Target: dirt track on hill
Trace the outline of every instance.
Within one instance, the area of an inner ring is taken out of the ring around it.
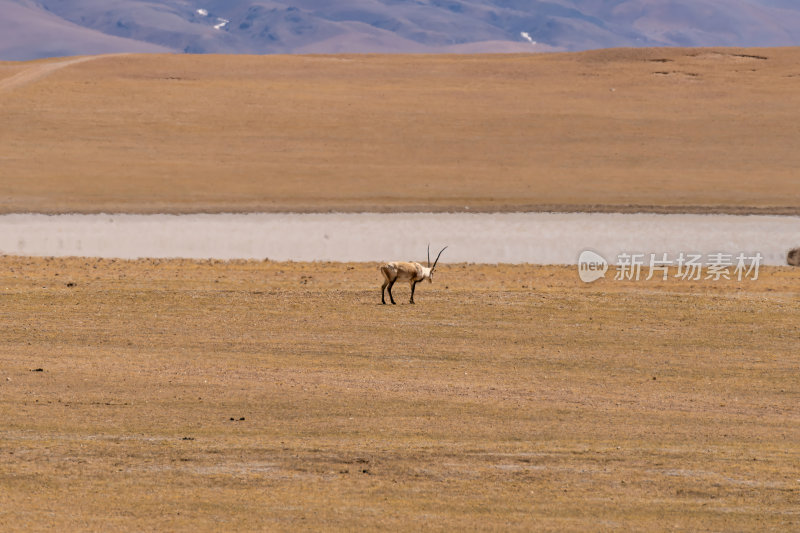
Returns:
[[[90,56],[88,57],[80,57],[58,61],[40,62],[36,62],[25,68],[21,71],[5,79],[0,79],[0,93],[19,88],[31,83],[38,81],[59,70],[70,66],[97,59],[102,56]]]
[[[29,82],[0,97],[0,173],[0,212],[443,211],[552,210],[771,213],[800,213],[796,171],[800,164],[796,143],[800,121],[800,49],[635,49],[566,54],[471,56],[225,56],[155,55],[106,57],[77,64],[44,64],[4,83]]]

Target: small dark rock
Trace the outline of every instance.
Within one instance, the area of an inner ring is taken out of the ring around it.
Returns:
[[[800,267],[800,248],[796,248],[789,251],[787,255],[787,263],[792,266]]]
[[[72,288],[70,287],[75,287],[76,285],[77,284],[73,282],[69,282],[65,284],[67,285],[65,286]]]
[[[44,371],[43,368],[38,368],[34,369],[31,369],[31,372],[42,372]]]

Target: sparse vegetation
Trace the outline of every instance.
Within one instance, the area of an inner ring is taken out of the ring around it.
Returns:
[[[374,264],[93,260],[2,257],[0,265],[0,529],[127,530],[388,529],[649,530],[793,530],[800,526],[800,398],[797,341],[799,279],[791,268],[765,268],[756,282],[579,282],[573,267],[439,265],[437,281],[416,291],[417,305],[380,306],[380,274]]]
[[[795,268],[763,268],[757,281],[580,282],[574,267],[440,264],[435,283],[419,287],[412,307],[400,285],[395,306],[381,306],[378,264],[0,258],[0,530],[446,530],[795,530],[800,528],[800,403],[798,336],[800,280]],[[418,211],[570,210],[800,213],[796,149],[798,49],[636,50],[541,56],[119,56],[74,62],[0,63],[0,212]]]
[[[656,49],[608,50],[573,54],[474,56],[137,56],[107,57],[72,65],[26,85],[3,91],[3,80],[46,63],[0,63],[0,144],[3,148],[0,212],[364,211],[541,210],[659,211],[800,213],[797,173],[800,157],[793,132],[800,121],[800,93],[796,85],[799,49]]]

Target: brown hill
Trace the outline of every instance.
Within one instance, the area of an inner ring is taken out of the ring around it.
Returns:
[[[798,129],[800,122],[800,48],[778,49],[622,49],[568,54],[475,56],[189,56],[185,55],[107,56],[81,62],[0,63],[0,211],[95,212],[330,210],[499,210],[541,209],[694,210],[800,212]]]

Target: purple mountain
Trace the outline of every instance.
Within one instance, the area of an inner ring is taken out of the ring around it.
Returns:
[[[800,46],[800,2],[793,0],[332,0],[0,0],[0,59],[20,60],[52,56],[120,52],[248,53],[252,54],[370,52],[512,52],[586,49],[629,46]]]

